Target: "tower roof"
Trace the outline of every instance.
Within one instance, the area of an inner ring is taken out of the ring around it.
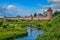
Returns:
[[[51,7],[49,7],[47,11],[52,11]]]
[[[4,17],[6,17],[5,15]]]

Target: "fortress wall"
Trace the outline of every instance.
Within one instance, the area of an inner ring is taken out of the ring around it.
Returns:
[[[6,19],[17,20],[24,20],[22,19],[26,20],[49,20],[51,19],[47,17],[43,17],[37,18],[39,17],[33,17],[33,19],[31,19],[31,17],[27,18],[8,18]]]
[[[42,17],[40,18],[33,18],[33,20],[51,20],[47,17]]]
[[[8,18],[6,19],[17,20],[24,20],[22,19],[27,20],[31,20],[31,18]]]

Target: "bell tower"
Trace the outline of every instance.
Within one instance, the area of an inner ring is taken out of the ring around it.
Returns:
[[[53,10],[49,7],[47,11],[48,14],[47,15],[48,18],[51,19],[53,18],[52,12]]]

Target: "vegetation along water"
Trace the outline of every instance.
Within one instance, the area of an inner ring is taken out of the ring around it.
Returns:
[[[5,22],[3,19],[0,19],[0,40],[13,40],[13,38],[17,38],[21,38],[25,36],[26,37],[29,35],[27,31],[27,27],[29,27],[33,28],[31,27],[41,30],[45,31],[44,32],[36,37],[35,40],[60,40],[60,13],[59,15],[60,12],[55,12],[54,17],[52,20],[8,20],[8,18]],[[16,39],[14,39],[14,40],[15,40]]]

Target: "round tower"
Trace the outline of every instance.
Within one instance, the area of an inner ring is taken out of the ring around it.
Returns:
[[[49,7],[47,11],[48,14],[47,15],[48,18],[51,19],[53,18],[52,12],[53,10]]]

